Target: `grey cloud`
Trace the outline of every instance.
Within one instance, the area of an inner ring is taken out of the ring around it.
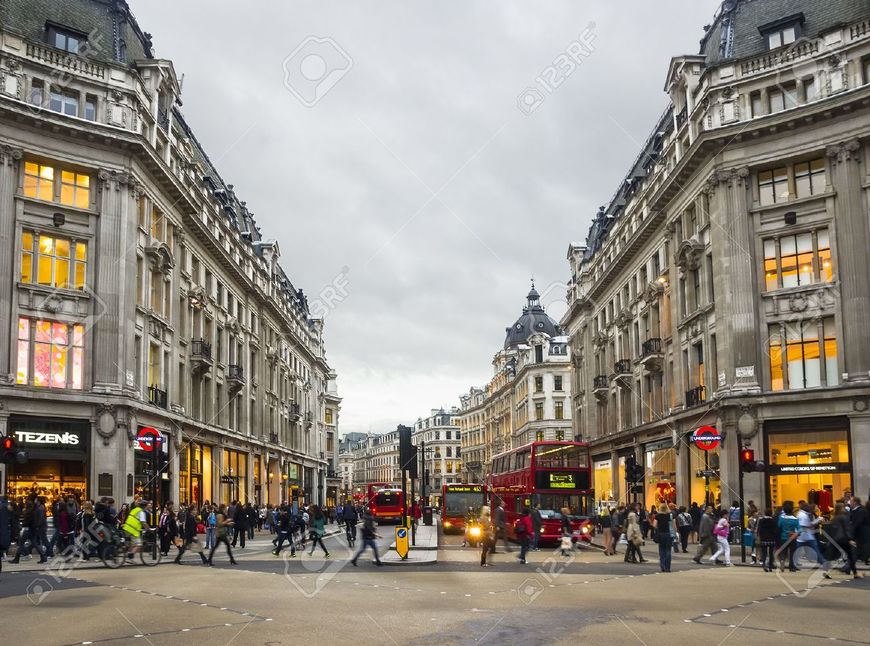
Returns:
[[[342,430],[385,430],[426,413],[431,407],[456,403],[460,392],[489,378],[491,357],[502,344],[504,329],[519,315],[531,274],[540,285],[567,279],[566,244],[584,239],[591,215],[607,201],[667,100],[661,89],[670,56],[693,52],[718,3],[714,0],[547,2],[262,2],[241,4],[227,0],[133,0],[132,7],[144,30],[153,33],[158,55],[172,59],[184,79],[183,110],[223,176],[254,211],[264,233],[281,241],[282,262],[295,283],[312,296],[348,266],[348,298],[327,318],[327,352],[338,373],[343,400]],[[308,35],[331,36],[353,57],[353,68],[315,108],[304,108],[283,86],[282,60]],[[592,21],[596,24],[595,52],[529,117],[515,107],[518,94]],[[437,190],[468,162],[438,196],[420,210]]]

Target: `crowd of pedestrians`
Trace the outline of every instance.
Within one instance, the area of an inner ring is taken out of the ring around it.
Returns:
[[[640,504],[622,505],[607,509],[597,518],[605,555],[616,555],[620,539],[624,535],[627,544],[624,560],[631,563],[645,562],[639,549],[650,539],[657,544],[661,572],[670,572],[672,552],[687,553],[690,541],[698,545],[693,561],[699,565],[709,552],[708,563],[731,567],[731,546],[743,543],[749,550],[752,564],[761,564],[765,571],[784,570],[797,571],[796,555],[807,554],[823,568],[824,576],[830,578],[828,571],[834,561],[843,560],[843,572],[858,577],[857,562],[870,565],[870,503],[865,504],[857,497],[849,495],[836,503],[829,518],[820,514],[818,506],[802,500],[797,503],[788,500],[775,512],[771,507],[761,511],[751,500],[747,503],[745,527],[741,533],[741,506],[736,500],[728,507],[700,506],[694,502],[687,508],[664,502],[646,511]]]

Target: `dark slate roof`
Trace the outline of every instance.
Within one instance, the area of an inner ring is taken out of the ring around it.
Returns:
[[[527,343],[528,338],[534,333],[543,333],[553,337],[562,335],[561,330],[554,320],[546,314],[544,308],[540,305],[539,296],[533,285],[527,297],[527,306],[523,308],[523,312],[512,327],[506,328],[506,335],[504,347],[506,349]]]
[[[740,59],[762,54],[766,51],[766,44],[759,28],[789,16],[803,15],[802,36],[816,37],[821,33],[843,23],[855,22],[870,16],[870,2],[866,0],[725,0],[720,7],[710,28],[702,39],[700,53],[705,56],[708,67],[730,59]]]
[[[46,23],[53,23],[88,35],[87,57],[106,63],[110,62],[128,64],[139,59],[152,58],[150,36],[142,32],[131,12],[126,0],[0,0],[0,21],[5,29],[15,30],[29,40],[47,42]]]

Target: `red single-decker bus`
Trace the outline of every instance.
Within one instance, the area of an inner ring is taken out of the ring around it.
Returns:
[[[441,516],[442,530],[446,533],[464,533],[467,516],[471,513],[475,518],[479,516],[481,507],[487,503],[486,488],[483,484],[459,483],[461,484],[442,484],[441,509]]]

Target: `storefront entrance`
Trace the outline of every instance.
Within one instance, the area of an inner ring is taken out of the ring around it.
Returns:
[[[830,515],[835,501],[842,498],[845,491],[852,491],[852,472],[849,430],[847,418],[827,418],[819,420],[796,420],[791,423],[780,421],[765,424],[768,463],[767,472],[769,501],[773,507],[780,507],[785,500],[797,502],[802,499],[818,505],[821,514]]]
[[[601,503],[615,502],[613,486],[613,474],[612,461],[609,456],[602,456],[598,457],[593,457],[593,484],[596,502]]]
[[[71,495],[80,500],[89,498],[88,463],[90,440],[90,421],[78,420],[11,416],[8,423],[9,433],[15,437],[20,448],[26,451],[28,458],[25,464],[7,464],[6,494],[11,500],[22,500],[32,493],[45,497],[49,503],[58,497]]]
[[[667,503],[676,502],[676,452],[671,439],[645,444],[644,451],[645,483],[644,502],[647,509],[659,505],[663,502]]]

